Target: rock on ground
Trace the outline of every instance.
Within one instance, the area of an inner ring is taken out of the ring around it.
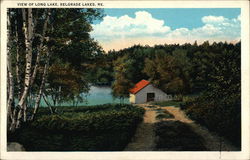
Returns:
[[[25,151],[24,147],[20,144],[16,142],[11,142],[7,144],[7,151]]]

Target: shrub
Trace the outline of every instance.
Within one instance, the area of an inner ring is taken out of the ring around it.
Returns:
[[[26,150],[33,151],[105,151],[122,150],[130,140],[134,133],[138,123],[142,120],[144,109],[129,105],[103,105],[98,107],[102,108],[102,110],[96,106],[90,107],[66,107],[58,108],[63,112],[53,115],[40,115],[36,120],[29,124],[27,124],[13,135],[8,136],[9,140],[20,142]]]
[[[56,111],[55,114],[62,114],[66,112],[75,112],[73,113],[80,112],[87,112],[87,113],[100,111],[109,110],[119,110],[120,108],[124,108],[124,107],[128,108],[130,106],[127,104],[104,104],[104,105],[86,106],[72,106],[74,107],[68,106],[57,106],[52,108]],[[48,115],[51,114],[50,109],[47,107],[40,107],[38,113],[37,112],[37,117],[44,115]],[[33,110],[33,108],[28,108],[28,112],[32,112]]]

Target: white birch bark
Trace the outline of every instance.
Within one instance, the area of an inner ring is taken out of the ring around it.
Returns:
[[[28,7],[27,12],[28,19],[26,19],[26,9],[22,9],[24,22],[24,27],[23,25],[25,36],[26,55],[26,62],[25,75],[24,86],[24,90],[17,106],[20,109],[17,116],[17,120],[15,128],[19,128],[20,126],[21,120],[23,116],[24,107],[25,101],[26,101],[30,86],[31,73],[32,59],[32,48],[33,32],[34,28],[33,23],[32,9]]]
[[[42,77],[42,81],[40,85],[38,94],[36,98],[35,105],[33,113],[31,117],[31,120],[34,120],[34,118],[40,105],[41,98],[43,94],[46,81],[47,75],[49,64],[50,53],[49,52],[48,47],[45,47],[46,55],[46,59],[44,68]],[[48,21],[51,14],[50,11],[50,9],[48,9],[46,15],[46,19],[44,23],[43,30],[42,41],[40,45],[40,50],[42,49],[43,43],[45,39],[45,34],[47,30]]]
[[[17,91],[18,95],[17,93],[18,100],[20,99],[21,95],[21,88],[20,84],[21,86],[20,82],[21,84],[20,77],[20,72],[19,68],[20,64],[20,52],[19,54],[20,46],[21,45],[19,39],[18,27],[17,18],[15,21],[15,27],[16,25],[15,29],[16,43],[16,65],[15,69],[16,67],[16,73]]]
[[[40,62],[41,52],[42,48],[44,44],[46,31],[47,31],[48,22],[50,14],[49,9],[47,9],[45,22],[44,22],[42,35],[40,37],[41,41],[38,48],[36,60],[33,72],[31,79],[30,85],[32,86],[36,76],[38,67]]]
[[[36,98],[35,106],[34,109],[33,113],[31,117],[31,120],[34,120],[34,118],[40,105],[40,101],[43,94],[46,81],[47,75],[49,64],[49,60],[50,54],[49,56],[49,51],[47,50],[46,56],[46,60],[44,68],[42,77],[42,81],[39,88],[39,92]]]
[[[12,39],[10,35],[11,31],[10,22],[10,10],[8,10],[7,25],[8,29],[7,33],[8,38],[7,47],[7,74],[8,82],[8,92],[7,109],[7,114],[8,120],[13,119],[12,110],[12,109],[14,102],[14,84],[12,70],[12,62],[10,49],[11,47]]]

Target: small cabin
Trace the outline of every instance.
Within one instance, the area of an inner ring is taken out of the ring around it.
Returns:
[[[132,103],[138,104],[142,103],[145,103],[153,101],[157,102],[161,101],[165,101],[172,100],[172,96],[167,94],[150,83],[150,82],[146,80],[142,80],[136,84],[135,85],[134,87],[129,90],[130,96],[129,100],[131,104]]]

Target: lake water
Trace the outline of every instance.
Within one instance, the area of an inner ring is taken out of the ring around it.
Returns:
[[[122,101],[122,100],[118,98],[114,98],[111,93],[112,89],[109,87],[103,87],[95,86],[91,86],[88,94],[87,95],[83,94],[81,95],[85,95],[87,101],[82,103],[81,103],[76,104],[79,106],[84,105],[88,106],[93,105],[97,105],[109,103],[120,103],[121,101],[124,103],[129,103],[129,99],[127,98],[126,98]],[[64,106],[71,106],[73,105],[72,102],[68,102],[70,103],[62,103],[59,105]],[[47,106],[43,99],[41,99],[41,106]],[[53,103],[51,102],[53,101],[49,100],[51,104]]]

